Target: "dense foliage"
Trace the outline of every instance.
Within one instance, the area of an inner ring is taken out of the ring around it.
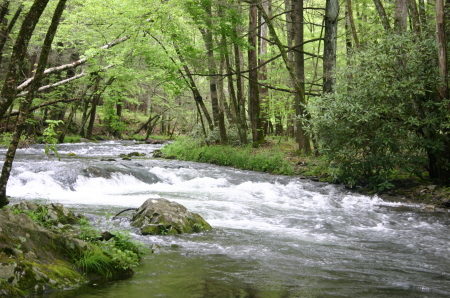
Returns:
[[[346,66],[337,71],[337,82],[335,92],[315,99],[310,103],[311,121],[311,130],[316,136],[320,152],[329,159],[332,173],[335,179],[353,186],[364,180],[377,189],[383,189],[392,186],[389,181],[392,173],[397,170],[404,170],[409,173],[421,174],[430,166],[427,153],[443,152],[447,135],[440,132],[448,130],[448,114],[446,110],[448,100],[437,101],[436,92],[439,82],[435,58],[428,54],[435,48],[434,38],[406,33],[402,35],[393,34],[373,39],[358,50],[353,53]],[[441,163],[448,162],[440,159]]]

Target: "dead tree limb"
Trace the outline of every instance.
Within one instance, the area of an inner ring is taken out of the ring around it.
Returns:
[[[131,210],[135,211],[139,209],[137,208],[129,208],[125,209],[116,214],[113,218],[112,216],[112,220],[113,220],[121,214],[127,211],[131,211]]]

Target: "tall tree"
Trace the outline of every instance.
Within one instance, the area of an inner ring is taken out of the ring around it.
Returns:
[[[32,36],[34,30],[41,16],[49,1],[50,0],[35,0],[29,11],[25,17],[15,43],[10,60],[6,76],[0,96],[0,120],[4,116],[15,98],[17,91],[16,89],[19,83],[19,75],[23,68],[23,64],[26,57],[29,42]]]
[[[259,0],[253,0],[249,9],[249,28],[248,41],[251,47],[248,51],[248,66],[251,70],[249,73],[249,112],[252,131],[253,141],[256,144],[260,144],[264,143],[264,134],[261,116],[260,105],[260,99],[258,79],[257,46],[257,37],[258,29],[257,31],[258,21],[257,22]]]
[[[380,19],[385,30],[387,33],[390,29],[390,23],[383,5],[381,2],[381,0],[374,0],[374,3],[380,17]]]
[[[445,18],[444,9],[444,0],[436,0],[435,8],[436,10],[436,37],[438,49],[438,63],[439,71],[442,81],[442,83],[439,89],[439,93],[440,99],[448,99],[449,94],[448,87],[447,51],[446,44]]]
[[[337,38],[337,30],[339,11],[339,0],[326,0],[325,19],[325,33],[323,61],[323,93],[328,93],[333,92],[335,81],[334,76],[334,72],[336,68]]]
[[[260,23],[259,27],[260,29],[259,38],[259,65],[261,65],[259,69],[259,80],[263,82],[267,81],[267,65],[265,62],[265,57],[267,54],[267,46],[268,34],[267,25],[262,15],[259,18]],[[261,115],[264,129],[264,133],[267,134],[268,132],[269,121],[267,113],[268,109],[270,108],[268,98],[269,94],[269,90],[266,86],[261,86],[260,91],[260,100],[263,107],[261,111]],[[261,3],[262,7],[271,15],[271,0],[262,0]]]
[[[208,62],[209,79],[211,102],[213,114],[214,125],[219,128],[220,138],[220,142],[224,144],[228,143],[224,119],[224,115],[223,111],[220,107],[219,103],[217,85],[217,77],[212,74],[218,73],[217,66],[215,62],[214,53],[214,42],[212,28],[212,7],[211,1],[206,1],[204,5],[206,13],[206,28],[200,28],[200,31],[203,37],[207,51]]]
[[[6,189],[15,155],[21,135],[26,125],[26,120],[28,116],[30,108],[34,98],[35,93],[38,89],[44,74],[51,48],[52,43],[61,19],[65,6],[67,0],[59,0],[56,8],[54,12],[52,20],[44,40],[35,74],[35,78],[30,87],[29,92],[24,100],[20,103],[20,113],[18,119],[18,123],[15,127],[13,138],[8,149],[3,166],[0,178],[0,207],[7,205],[9,203],[6,194]],[[41,14],[35,14],[32,7],[29,13],[33,15],[33,22],[27,23],[28,24],[36,24]],[[46,1],[42,1],[46,3],[41,3],[34,9],[44,9],[47,3]],[[35,0],[35,4],[40,1],[39,0]],[[22,26],[26,31],[27,28]],[[24,34],[26,35],[31,33]]]
[[[396,0],[395,5],[394,26],[394,28],[397,33],[401,33],[406,31],[407,29],[408,6],[407,4],[407,0]]]
[[[293,0],[293,14],[292,14],[294,41],[295,46],[294,55],[294,67],[298,84],[302,87],[300,88],[304,93],[305,87],[305,79],[304,38],[304,0]],[[300,150],[309,155],[311,152],[310,140],[309,135],[305,132],[303,123],[302,122],[307,115],[303,115],[304,113],[302,106],[306,103],[304,96],[301,92],[296,92],[295,96],[296,126],[296,139]]]

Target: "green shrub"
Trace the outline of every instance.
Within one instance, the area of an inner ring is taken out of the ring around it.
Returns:
[[[346,67],[337,71],[335,92],[311,100],[308,107],[311,117],[310,126],[311,132],[316,138],[319,150],[329,161],[329,172],[334,180],[352,186],[358,183],[366,184],[375,189],[381,190],[392,187],[391,174],[398,169],[414,172],[427,166],[427,154],[442,152],[446,136],[440,132],[445,131],[448,125],[447,112],[448,101],[436,101],[436,92],[439,80],[434,55],[428,55],[436,50],[434,40],[424,36],[420,38],[413,34],[405,33],[404,35],[394,34],[377,39],[353,53],[351,61]]]

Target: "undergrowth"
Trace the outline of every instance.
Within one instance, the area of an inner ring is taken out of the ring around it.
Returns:
[[[165,158],[176,158],[182,160],[201,162],[225,166],[230,166],[241,169],[258,171],[279,174],[290,175],[294,174],[294,168],[285,158],[285,154],[275,146],[267,147],[253,148],[249,145],[235,147],[227,145],[221,145],[207,146],[192,138],[180,138],[177,141],[166,146],[161,150]]]

